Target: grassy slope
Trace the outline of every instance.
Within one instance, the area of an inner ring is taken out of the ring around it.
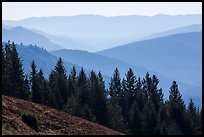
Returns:
[[[93,123],[81,118],[73,116],[61,111],[59,111],[43,105],[34,103],[27,101],[14,98],[6,96],[2,96],[2,134],[7,134],[5,135],[14,134],[21,134],[25,135],[34,134],[53,134],[58,135],[62,134],[71,135],[81,135],[85,134],[92,135],[119,135],[123,134],[103,126]],[[37,132],[22,121],[21,114],[27,112],[34,114],[35,116],[38,120],[38,126],[39,130]]]

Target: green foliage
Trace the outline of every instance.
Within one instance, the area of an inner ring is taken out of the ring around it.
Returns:
[[[182,95],[181,95],[177,85],[176,81],[173,81],[173,82],[170,88],[169,93],[170,93],[169,98],[169,109],[170,117],[176,120],[176,121],[180,121],[183,116],[185,111],[185,107],[184,102],[182,98]]]
[[[104,83],[103,78],[100,72],[99,71],[98,75],[94,72],[92,70],[90,78],[90,92],[91,90],[90,98],[91,96],[90,100],[92,100],[90,106],[91,109],[96,118],[96,122],[102,124],[102,125],[106,125],[108,124],[107,115],[106,98],[106,92]]]
[[[36,66],[34,60],[31,65],[31,68],[32,70],[30,74],[31,84],[32,100],[33,102],[45,104],[45,97],[47,96],[46,93],[47,90],[46,85],[46,81],[43,75],[43,73],[41,69],[40,70],[39,72],[37,71]]]
[[[80,116],[80,109],[81,105],[80,107],[80,102],[77,98],[77,95],[73,95],[70,97],[69,98],[65,106],[64,107],[64,111],[76,116]]]
[[[108,113],[110,125],[110,127],[114,129],[122,132],[126,132],[127,128],[126,126],[127,126],[124,121],[124,118],[123,118],[121,109],[119,105],[111,100],[110,101],[109,103],[108,101]]]
[[[8,44],[7,42],[4,49],[2,45],[2,62],[3,67],[2,71],[3,71],[2,79],[3,89],[3,93],[4,95],[13,96],[23,99],[27,99],[29,97],[28,94],[29,90],[28,92],[25,87],[25,83],[24,79],[25,79],[21,58],[19,56],[15,45],[13,41],[12,45],[9,40]]]
[[[38,123],[37,119],[33,114],[29,113],[24,113],[20,116],[22,117],[22,121],[24,122],[29,126],[35,130],[38,130]]]
[[[199,109],[196,109],[196,108],[192,100],[191,98],[187,109],[187,115],[190,121],[191,130],[191,134],[201,134],[201,129],[202,131],[200,124],[201,119]]]
[[[59,102],[59,108],[62,109],[61,106],[67,102],[68,96],[67,81],[66,72],[65,68],[63,64],[63,62],[61,58],[60,57],[56,65],[54,70],[55,82],[56,86],[55,87],[55,91],[58,97],[57,100],[61,100]]]
[[[91,108],[86,104],[85,104],[81,107],[80,114],[81,117],[93,122],[97,121],[96,120],[96,117],[95,116],[91,110]]]
[[[6,84],[6,75],[7,77],[6,72],[6,63],[5,54],[5,50],[2,44],[2,87],[3,85],[2,90],[2,94],[6,94],[6,86],[5,88]]]
[[[68,89],[67,80],[66,71],[61,58],[59,58],[59,59],[54,69],[55,70],[52,70],[50,75],[49,78],[49,83],[48,81],[50,87],[50,91],[49,91],[52,95],[52,105],[56,108],[62,110],[63,110],[63,106],[67,103],[69,93]]]
[[[142,133],[145,134],[159,134],[158,131],[157,120],[157,116],[156,109],[152,101],[151,100],[147,100],[144,107],[142,115],[142,125],[141,123],[142,128],[140,129],[142,129]]]
[[[121,95],[122,90],[122,86],[119,72],[117,68],[116,68],[114,72],[113,77],[111,77],[111,80],[109,84],[110,85],[109,88],[109,93],[111,97],[111,99],[115,102],[119,104],[121,103],[121,97],[122,93]]]

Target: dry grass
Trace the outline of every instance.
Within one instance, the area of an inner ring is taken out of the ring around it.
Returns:
[[[27,101],[14,98],[6,96],[2,96],[2,134],[7,135],[33,135],[37,134],[56,135],[122,135],[122,133],[113,130],[103,126],[93,123],[81,118],[73,116],[61,111],[56,110],[46,106],[34,103]],[[34,114],[38,121],[38,126],[39,130],[37,131],[34,130],[25,123],[22,120],[21,114],[26,112]]]

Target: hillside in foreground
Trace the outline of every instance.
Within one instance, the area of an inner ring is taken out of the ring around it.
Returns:
[[[19,135],[31,135],[40,134],[69,135],[122,135],[122,133],[113,130],[103,126],[93,123],[81,118],[70,115],[67,113],[42,105],[23,100],[10,97],[6,96],[2,96],[2,134],[5,135],[10,135],[14,134]],[[22,119],[22,114],[24,114],[25,113],[29,113],[34,115],[37,119],[37,125],[38,129],[33,128],[25,123]]]

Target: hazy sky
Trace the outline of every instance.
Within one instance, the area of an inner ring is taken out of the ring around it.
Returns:
[[[202,2],[2,2],[2,18],[5,20],[17,20],[26,18],[31,17],[54,16],[69,16],[83,14],[89,14],[109,16],[128,15],[143,15],[152,16],[158,14],[178,15],[182,14],[202,14]]]

